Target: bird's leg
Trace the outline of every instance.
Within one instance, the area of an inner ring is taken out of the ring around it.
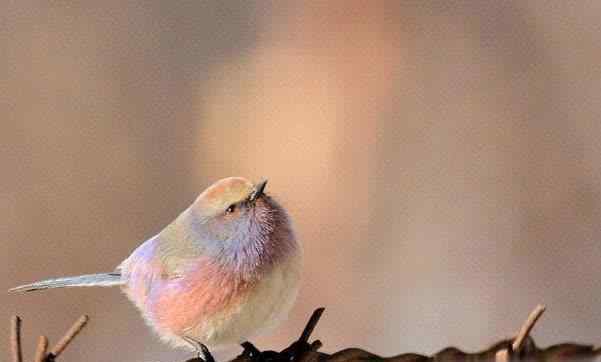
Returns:
[[[197,359],[198,359],[205,362],[215,362],[215,360],[211,353],[206,345],[190,337],[185,336],[181,337],[193,347],[197,354]]]

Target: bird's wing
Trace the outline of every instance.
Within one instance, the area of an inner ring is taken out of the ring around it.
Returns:
[[[175,220],[156,235],[146,241],[137,248],[118,268],[123,274],[127,274],[129,270],[142,267],[147,269],[151,268],[153,273],[158,275],[161,279],[175,279],[181,277],[186,271],[195,266],[198,258],[204,254],[205,250],[199,236],[199,233],[195,231],[198,226],[194,217],[187,209],[175,219]]]

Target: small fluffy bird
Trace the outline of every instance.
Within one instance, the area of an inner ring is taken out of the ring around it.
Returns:
[[[51,279],[20,286],[9,291],[16,292],[68,287],[119,286],[140,311],[146,321],[163,340],[177,347],[190,347],[199,352],[204,351],[206,359],[211,359],[206,346],[213,348],[243,342],[260,332],[273,327],[287,315],[297,295],[300,276],[301,252],[286,211],[271,197],[265,194],[266,181],[254,184],[242,177],[231,177],[218,181],[203,191],[193,203],[157,235],[144,242],[112,272]]]

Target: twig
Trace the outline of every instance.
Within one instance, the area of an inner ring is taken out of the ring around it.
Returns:
[[[543,304],[539,304],[531,313],[526,321],[522,326],[517,336],[514,340],[511,346],[513,353],[519,353],[523,346],[525,341],[533,327],[544,312],[546,308]]]
[[[52,354],[53,358],[57,357],[61,354],[74,338],[78,335],[88,322],[89,318],[87,315],[84,315],[79,318],[65,334],[57,344],[51,349],[50,354]]]
[[[509,362],[512,354],[519,354],[524,345],[524,343],[528,337],[532,329],[545,310],[545,306],[539,303],[535,308],[530,314],[529,316],[522,326],[516,337],[507,348],[504,348],[497,351],[495,355],[495,362]]]
[[[298,342],[307,343],[309,338],[317,324],[321,316],[325,309],[326,308],[320,307],[315,310],[312,314],[300,337],[299,336]]]
[[[21,337],[21,325],[22,319],[18,316],[13,316],[11,320],[11,339],[10,337],[11,345],[11,349],[13,358],[13,362],[22,362],[23,358],[22,354]]]
[[[36,350],[34,362],[44,362],[46,358],[47,354],[48,342],[48,338],[45,336],[40,336],[38,342],[38,344]]]

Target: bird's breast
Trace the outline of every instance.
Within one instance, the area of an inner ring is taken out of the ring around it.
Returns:
[[[150,296],[149,309],[153,324],[160,334],[191,337],[204,343],[213,346],[240,342],[262,329],[277,324],[290,308],[296,296],[300,274],[300,255],[290,255],[255,277],[250,279],[245,279],[234,271],[229,271],[206,260],[201,262],[198,268],[181,278],[163,282],[161,286],[153,287]]]
[[[228,309],[237,304],[247,293],[255,281],[245,279],[208,260],[199,260],[198,266],[180,277],[172,279],[164,279],[152,287],[148,305],[151,316],[157,327],[168,330],[172,333],[180,335],[186,330],[196,325],[199,321]]]

